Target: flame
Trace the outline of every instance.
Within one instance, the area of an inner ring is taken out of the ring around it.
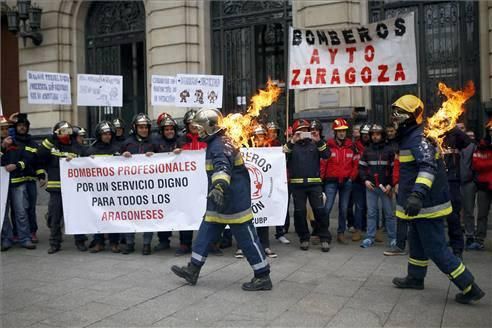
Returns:
[[[475,88],[472,81],[468,81],[468,82],[464,89],[455,91],[448,87],[442,81],[438,85],[439,90],[447,99],[443,103],[440,109],[431,117],[427,119],[427,124],[424,130],[426,137],[433,139],[437,144],[440,150],[442,150],[442,144],[446,133],[455,127],[459,118],[464,111],[463,105],[469,98],[473,96],[475,92]]]
[[[219,124],[223,128],[226,130],[226,134],[231,140],[234,145],[239,148],[242,147],[249,147],[250,141],[254,146],[254,141],[252,135],[252,133],[256,125],[256,119],[259,115],[261,110],[271,105],[277,101],[282,91],[280,88],[269,79],[265,90],[259,90],[259,92],[251,98],[248,108],[245,114],[235,113],[227,115]]]

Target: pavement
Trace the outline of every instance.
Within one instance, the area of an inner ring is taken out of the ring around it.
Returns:
[[[40,206],[40,227],[38,249],[30,251],[16,247],[0,255],[0,278],[1,282],[0,327],[259,327],[492,327],[492,250],[465,252],[464,260],[487,295],[480,303],[467,306],[454,303],[454,295],[459,291],[434,265],[430,265],[424,291],[399,290],[393,287],[391,281],[393,277],[406,275],[407,256],[388,257],[382,256],[385,246],[380,244],[368,249],[361,249],[356,242],[345,246],[334,243],[329,253],[322,253],[319,246],[312,246],[308,252],[301,251],[295,234],[291,232],[286,236],[293,242],[289,245],[281,245],[272,237],[272,247],[278,254],[278,258],[271,259],[273,290],[265,292],[243,292],[240,285],[252,278],[252,272],[245,259],[233,258],[234,248],[226,249],[224,257],[210,256],[196,286],[190,286],[170,272],[172,264],[184,265],[189,257],[175,257],[173,249],[146,256],[141,256],[141,240],[137,241],[137,252],[131,255],[113,254],[108,251],[96,254],[83,253],[76,250],[71,236],[65,236],[62,252],[48,256],[48,232],[42,219],[46,207]],[[173,236],[172,243],[177,246],[177,236]],[[333,234],[336,224],[333,220],[331,229]]]

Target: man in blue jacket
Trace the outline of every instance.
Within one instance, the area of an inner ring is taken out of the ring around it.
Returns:
[[[206,211],[193,246],[191,260],[186,267],[172,266],[171,270],[177,275],[193,285],[197,282],[201,268],[205,263],[209,250],[210,243],[217,241],[225,228],[228,224],[231,231],[252,268],[254,272],[254,278],[249,282],[243,284],[242,289],[248,291],[271,290],[272,284],[270,277],[270,267],[252,221],[250,179],[248,171],[245,166],[240,152],[225,135],[220,125],[222,114],[216,109],[203,109],[197,112],[192,123],[197,126],[200,138],[207,143],[206,158],[206,167],[208,178],[208,195]]]
[[[392,120],[398,130],[400,151],[399,155],[400,169],[399,192],[397,198],[396,216],[401,219],[409,220],[410,224],[408,237],[409,245],[408,273],[405,278],[393,278],[393,284],[399,288],[423,289],[429,258],[437,265],[462,292],[456,295],[455,300],[460,303],[467,304],[481,299],[485,294],[474,281],[474,277],[457,256],[455,256],[447,246],[444,229],[444,219],[452,213],[447,177],[443,161],[434,144],[423,135],[423,114],[424,106],[421,100],[413,95],[403,95],[393,105]]]

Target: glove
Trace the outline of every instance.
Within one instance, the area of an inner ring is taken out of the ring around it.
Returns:
[[[207,197],[209,199],[216,205],[218,213],[219,212],[220,212],[224,209],[225,203],[224,191],[225,187],[224,188],[223,183],[220,182],[216,184],[215,183],[214,187],[209,193]]]
[[[411,217],[418,215],[418,214],[422,208],[423,204],[421,197],[418,193],[414,192],[412,193],[411,193],[407,200],[407,203],[405,209],[405,214]]]

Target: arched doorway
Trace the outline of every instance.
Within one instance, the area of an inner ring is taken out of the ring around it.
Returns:
[[[146,112],[146,71],[145,22],[145,9],[142,1],[93,1],[90,6],[86,20],[86,72],[91,74],[123,75],[123,108],[101,107],[88,107],[87,124],[88,130],[92,131],[97,123],[102,120],[110,120],[117,117],[123,118],[128,126],[133,116],[139,112]]]

